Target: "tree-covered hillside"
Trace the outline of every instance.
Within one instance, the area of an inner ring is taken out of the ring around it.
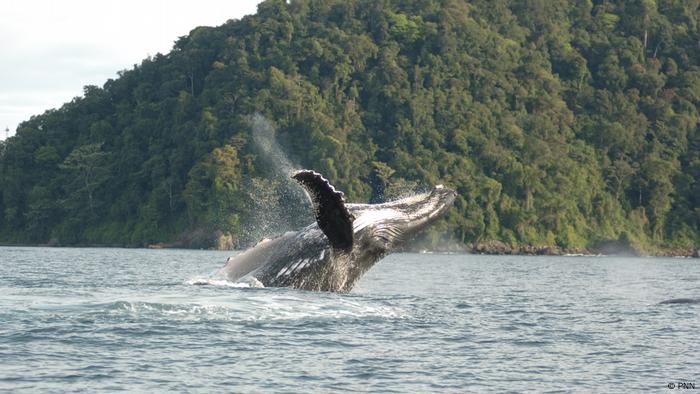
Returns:
[[[697,248],[700,243],[700,17],[697,0],[291,0],[270,0],[260,4],[257,14],[213,28],[199,27],[177,41],[169,54],[152,57],[101,86],[85,86],[84,96],[20,124],[16,136],[0,144],[0,243],[30,243],[143,245],[179,241],[196,245],[213,245],[217,236],[242,246],[265,232],[285,230],[278,225],[259,228],[270,207],[289,197],[289,185],[255,137],[273,127],[276,140],[293,163],[322,172],[353,201],[374,201],[394,197],[409,190],[444,182],[460,193],[448,217],[431,231],[433,243],[444,237],[462,243],[493,239],[515,244],[582,247],[620,238],[648,248]],[[286,227],[295,227],[310,217],[302,213],[287,216]]]

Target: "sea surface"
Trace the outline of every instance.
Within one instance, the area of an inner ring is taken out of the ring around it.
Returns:
[[[348,295],[249,286],[206,279],[223,264],[231,252],[176,250],[34,248],[2,247],[0,251],[0,391],[7,392],[279,392],[547,392],[606,392],[669,391],[669,385],[692,384],[700,391],[700,304],[658,304],[672,298],[700,298],[700,259],[658,258],[483,256],[479,255],[393,254],[377,264]]]

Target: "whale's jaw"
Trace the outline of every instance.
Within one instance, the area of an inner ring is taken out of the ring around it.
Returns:
[[[359,238],[363,232],[367,232],[388,251],[408,240],[435,221],[453,204],[456,194],[454,190],[438,185],[431,192],[423,193],[388,203],[372,205],[362,204],[348,204],[348,208],[356,218],[353,224],[355,238]]]
[[[453,203],[455,196],[455,191],[439,186],[428,193],[424,193],[388,203],[375,205],[359,204],[348,204],[348,209],[355,218],[353,225],[353,233],[354,241],[352,251],[348,253],[339,253],[335,255],[335,261],[328,267],[327,271],[334,279],[338,291],[346,292],[351,290],[354,285],[371,267],[397,247],[409,240],[416,234],[439,218]]]

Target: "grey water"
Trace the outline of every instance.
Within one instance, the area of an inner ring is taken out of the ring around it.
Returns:
[[[195,285],[222,266],[229,252],[172,250],[26,248],[0,247],[0,392],[99,392],[123,390],[130,392],[421,392],[542,391],[624,392],[645,390],[662,391],[671,383],[686,382],[700,388],[700,304],[659,304],[666,299],[700,297],[700,261],[696,259],[587,257],[544,257],[414,254],[392,254],[377,264],[349,294],[316,293],[289,289],[247,288],[242,284]]]

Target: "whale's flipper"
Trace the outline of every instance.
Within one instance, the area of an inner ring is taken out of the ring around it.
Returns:
[[[299,182],[308,191],[312,198],[315,210],[315,217],[320,228],[329,240],[331,245],[334,249],[347,251],[352,248],[353,242],[353,224],[354,216],[347,210],[342,192],[337,190],[320,174],[314,171],[306,170],[300,170],[291,177]]]

